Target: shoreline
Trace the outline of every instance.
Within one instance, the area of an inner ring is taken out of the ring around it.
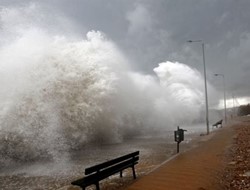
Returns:
[[[133,180],[132,173],[130,169],[124,171],[124,177],[119,179],[119,175],[114,175],[107,179],[101,181],[101,190],[124,190],[128,189],[131,185],[142,179],[146,176],[150,175],[165,165],[171,162],[184,155],[189,154],[189,152],[201,146],[213,138],[225,128],[232,128],[232,125],[240,125],[243,121],[239,120],[232,121],[230,126],[216,129],[212,131],[208,136],[204,135],[194,134],[192,133],[186,136],[186,142],[180,144],[180,153],[176,155],[176,143],[170,141],[165,138],[154,139],[154,141],[151,139],[135,139],[128,142],[132,143],[130,144],[126,142],[120,145],[111,145],[104,145],[96,150],[90,150],[95,152],[102,151],[106,152],[106,150],[114,152],[119,149],[121,145],[125,149],[129,147],[132,151],[131,145],[136,142],[136,147],[140,147],[143,149],[141,152],[139,164],[136,166],[137,180]],[[82,164],[83,161],[76,159],[78,164],[73,165],[74,168],[71,168],[70,171],[76,169],[78,173],[67,173],[63,176],[48,176],[44,175],[38,176],[31,176],[23,174],[0,176],[0,187],[7,190],[14,189],[18,189],[20,188],[13,188],[10,184],[14,184],[21,185],[20,189],[24,189],[29,186],[32,190],[35,183],[40,184],[44,184],[38,189],[65,190],[78,190],[79,188],[70,185],[70,182],[78,178],[77,176],[83,176],[84,170],[85,167]],[[84,151],[78,154],[79,159],[84,152]],[[116,157],[108,152],[106,153],[112,157]],[[103,154],[101,160],[107,156]],[[246,122],[244,122],[245,124],[249,124],[250,120]],[[6,188],[7,184],[8,182],[10,187]],[[225,156],[223,152],[223,160]],[[82,168],[76,168],[80,166],[80,164]],[[95,189],[91,187],[87,189]],[[70,164],[69,167],[73,167]]]

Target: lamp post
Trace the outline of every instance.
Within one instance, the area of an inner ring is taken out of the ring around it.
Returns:
[[[202,45],[203,62],[204,70],[204,81],[205,91],[205,95],[206,111],[206,122],[207,132],[207,136],[209,133],[209,120],[208,105],[208,100],[207,87],[206,72],[205,57],[205,45],[203,41],[201,40],[189,40],[186,42],[192,43],[196,42],[200,42]]]
[[[221,76],[223,79],[223,84],[224,98],[224,109],[225,119],[225,123],[227,123],[227,116],[226,111],[227,113],[226,108],[227,110],[226,105],[226,98],[225,83],[225,78],[224,74],[213,74],[216,76]]]

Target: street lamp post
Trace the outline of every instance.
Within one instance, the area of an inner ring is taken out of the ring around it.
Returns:
[[[225,123],[227,123],[227,114],[226,111],[227,113],[226,108],[227,110],[226,105],[226,96],[225,83],[225,79],[224,74],[213,74],[216,76],[221,76],[223,79],[223,84],[224,98],[224,109],[225,119]]]
[[[207,87],[206,72],[205,57],[205,45],[203,41],[201,40],[188,40],[190,41],[186,41],[190,43],[197,42],[201,42],[202,46],[203,61],[204,71],[204,81],[205,91],[205,95],[206,111],[206,121],[207,133],[208,136],[209,132],[209,120],[208,105],[208,100]]]

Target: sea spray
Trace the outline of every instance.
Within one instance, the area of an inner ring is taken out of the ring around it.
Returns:
[[[23,64],[25,68],[15,76],[18,82],[10,85],[15,89],[9,89],[12,97],[8,102],[1,102],[6,106],[4,115],[1,116],[1,131],[5,137],[9,133],[12,137],[6,139],[7,143],[2,146],[1,150],[8,150],[6,144],[14,149],[22,150],[23,154],[21,157],[12,151],[5,152],[5,156],[15,157],[19,159],[34,157],[48,156],[59,157],[55,155],[57,151],[64,151],[69,148],[77,148],[87,142],[94,140],[100,140],[100,136],[98,132],[108,133],[112,136],[114,124],[111,122],[109,126],[104,129],[106,123],[98,121],[104,113],[108,115],[112,109],[112,96],[116,95],[117,72],[110,65],[119,60],[121,65],[123,60],[109,42],[102,40],[99,32],[89,32],[85,41],[77,42],[68,42],[56,39],[50,43],[45,45],[48,47],[46,52],[42,51],[40,58],[32,58],[36,55],[25,56],[24,60],[20,58],[18,62],[8,62],[14,66],[6,71],[10,73],[12,68],[19,64],[18,67]],[[12,45],[12,55],[19,51],[19,41]],[[32,49],[32,45],[23,39],[22,42]],[[20,143],[11,145],[16,137]],[[28,143],[29,147],[21,147]],[[37,35],[33,40],[40,39]],[[99,138],[94,138],[96,134]],[[26,54],[31,53],[27,50]],[[10,138],[14,139],[9,142]]]
[[[192,123],[199,114],[202,105],[203,105],[204,101],[203,86],[203,82],[201,74],[195,69],[193,69],[188,66],[184,64],[178,63],[179,62],[173,63],[168,61],[164,63],[160,63],[158,67],[153,70],[157,75],[159,79],[161,87],[164,89],[165,93],[164,97],[165,97],[166,105],[162,108],[164,109],[168,108],[172,113],[176,113],[174,119],[180,124],[188,123]],[[163,103],[159,103],[160,106]]]
[[[1,111],[0,116],[0,165],[12,160],[19,160],[26,161],[44,159],[56,160],[69,158],[70,153],[74,150],[80,149],[88,143],[113,143],[122,142],[124,138],[131,138],[136,135],[173,128],[182,123],[190,123],[200,117],[200,110],[204,108],[202,78],[199,72],[181,63],[164,62],[154,69],[155,74],[147,75],[132,71],[126,57],[112,41],[106,38],[103,33],[96,31],[89,31],[85,38],[81,39],[67,35],[57,34],[57,29],[47,29],[43,24],[33,21],[31,14],[38,10],[33,6],[20,9],[17,8],[7,9],[1,12],[2,20],[2,27],[1,32],[9,42],[2,41],[0,48],[0,81],[1,85],[0,96]],[[15,19],[18,15],[20,22],[15,26]],[[24,9],[26,14],[21,14]]]

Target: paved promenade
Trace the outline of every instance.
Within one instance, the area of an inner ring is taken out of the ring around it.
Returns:
[[[220,172],[223,168],[224,164],[223,160],[225,151],[227,150],[231,143],[233,138],[234,133],[232,127],[225,127],[207,136],[201,137],[203,139],[197,147],[184,153],[180,153],[178,156],[167,162],[149,174],[140,178],[134,183],[125,190],[217,190],[221,190],[221,186],[217,183],[220,176]]]

